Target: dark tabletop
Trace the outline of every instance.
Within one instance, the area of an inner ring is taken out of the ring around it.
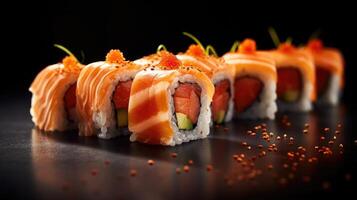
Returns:
[[[356,109],[344,104],[331,108],[321,108],[307,114],[278,114],[276,120],[256,121],[236,120],[224,126],[212,128],[210,136],[206,139],[195,141],[174,147],[153,146],[129,142],[129,137],[122,137],[111,140],[78,137],[75,131],[71,132],[48,134],[40,132],[33,128],[29,113],[30,98],[14,98],[6,97],[1,103],[0,128],[0,189],[1,197],[34,199],[176,199],[213,199],[221,197],[236,199],[241,198],[302,198],[316,196],[328,197],[332,195],[346,196],[355,194],[357,175],[356,167],[357,161],[356,126]],[[148,165],[148,160],[153,160],[153,165]]]

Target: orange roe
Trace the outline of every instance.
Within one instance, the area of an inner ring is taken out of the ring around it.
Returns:
[[[186,50],[186,54],[188,54],[194,56],[202,57],[206,56],[204,49],[199,45],[195,44],[197,45],[190,45],[187,51]]]
[[[64,69],[67,70],[72,70],[79,69],[79,64],[76,58],[72,56],[66,56],[62,61],[63,66],[64,64]]]
[[[125,59],[122,52],[119,50],[113,50],[113,49],[109,51],[106,56],[106,62],[113,63],[120,63],[124,61],[125,61]]]
[[[314,40],[310,40],[308,44],[308,48],[309,48],[313,51],[319,51],[323,49],[323,42],[319,39],[312,39]]]
[[[159,66],[161,66],[166,69],[177,69],[182,65],[180,61],[178,60],[176,56],[171,53],[167,52],[161,52],[162,56],[161,60],[159,64]]]
[[[285,53],[289,53],[295,50],[295,47],[290,43],[283,43],[279,45],[278,50]]]
[[[256,42],[252,39],[246,39],[239,45],[238,52],[241,53],[254,53],[256,50]]]

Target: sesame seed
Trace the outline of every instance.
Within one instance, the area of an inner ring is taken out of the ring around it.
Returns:
[[[189,172],[190,169],[188,165],[184,165],[183,169],[185,172]]]
[[[147,161],[148,165],[152,166],[153,164],[154,166],[155,161],[150,159],[150,160]]]
[[[131,169],[133,170],[130,170],[130,176],[135,177],[137,175],[137,171],[135,169]]]

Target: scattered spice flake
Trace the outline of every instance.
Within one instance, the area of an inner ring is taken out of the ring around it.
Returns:
[[[283,137],[286,138],[287,138],[287,134],[284,134]]]
[[[336,136],[337,135],[341,134],[341,131],[337,130],[335,132]]]
[[[288,178],[290,179],[294,179],[295,178],[295,174],[293,173],[289,173]]]
[[[307,134],[308,132],[307,128],[306,130],[305,128],[303,131],[303,134]]]
[[[247,146],[248,145],[247,142],[243,142],[241,143],[243,146]]]
[[[209,164],[209,165],[206,166],[206,170],[209,172],[213,170],[213,166]]]
[[[188,163],[189,165],[193,165],[194,161],[193,163],[193,160],[189,160]]]
[[[176,158],[177,157],[177,153],[172,153],[170,154],[172,158]]]
[[[147,161],[148,165],[152,166],[153,165],[155,164],[155,161],[150,159],[150,160]]]
[[[110,161],[109,160],[105,160],[104,163],[104,164],[108,166],[110,163]]]
[[[62,190],[64,191],[68,191],[70,187],[68,183],[64,183],[61,187]]]
[[[307,123],[305,123],[304,126],[305,128],[309,128],[309,124]]]
[[[333,145],[334,144],[334,140],[333,142],[332,140],[328,142],[329,145]]]
[[[131,169],[130,172],[130,176],[133,177],[137,176],[137,170],[133,169]]]
[[[311,181],[311,177],[309,176],[303,176],[302,179],[302,181],[306,183]]]
[[[279,180],[279,184],[284,185],[288,184],[287,183],[287,179],[285,178],[280,178]]]
[[[325,138],[326,137],[322,136],[321,135],[320,140],[325,140]]]
[[[237,160],[238,159],[238,155],[236,154],[234,154],[233,157],[234,160]]]
[[[327,128],[327,127],[323,129],[325,131],[323,132],[327,132],[331,129],[329,128]]]
[[[258,148],[261,149],[263,148],[263,145],[259,144],[261,145],[258,145]]]
[[[272,164],[268,164],[267,167],[269,170],[273,169],[273,165]]]
[[[247,149],[250,150],[251,150],[251,146],[248,146]]]
[[[98,170],[94,169],[92,171],[91,169],[91,174],[92,176],[96,176],[98,174]]]
[[[345,175],[345,179],[346,181],[350,181],[352,179],[352,175],[350,173],[346,173]]]
[[[340,122],[337,126],[337,128],[341,128],[342,126],[342,124]]]
[[[282,138],[279,136],[278,135],[276,139],[279,140]]]
[[[288,164],[284,163],[283,166],[283,168],[288,168],[290,166]]]
[[[230,129],[226,127],[222,129],[225,131],[223,132],[228,132],[229,130]]]
[[[326,190],[329,189],[330,189],[331,185],[330,182],[326,181],[325,180],[322,184],[322,188]]]
[[[188,165],[184,165],[183,169],[185,173],[186,172],[189,172],[190,169]]]
[[[181,174],[181,169],[180,168],[176,168],[175,172],[176,170],[176,174]]]

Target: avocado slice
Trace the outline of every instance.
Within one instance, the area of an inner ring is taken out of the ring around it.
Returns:
[[[124,127],[128,125],[128,113],[127,109],[117,109],[117,121],[118,127]]]
[[[225,111],[223,110],[221,110],[217,113],[216,114],[215,123],[219,124],[223,123],[225,116]]]
[[[193,125],[191,121],[188,117],[188,116],[182,113],[176,113],[176,116],[179,129],[190,130],[194,129],[193,128]]]
[[[299,91],[295,90],[288,90],[290,91],[286,91],[283,95],[283,100],[284,100],[288,102],[293,102],[297,100],[299,96]]]

